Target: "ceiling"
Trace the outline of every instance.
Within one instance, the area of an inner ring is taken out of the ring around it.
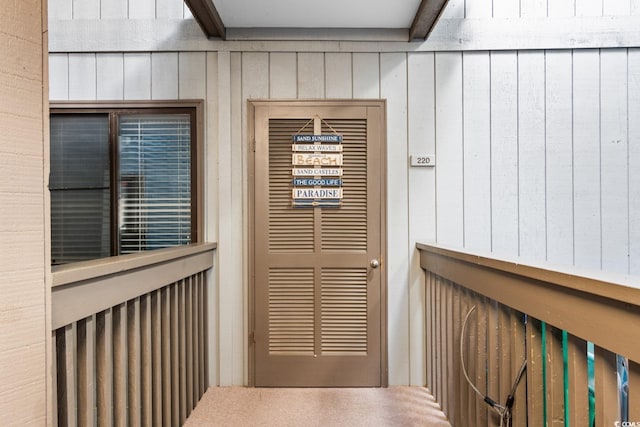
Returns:
[[[302,38],[306,40],[326,37],[327,34],[339,34],[341,38],[346,34],[367,33],[370,37],[392,31],[396,34],[404,34],[407,40],[426,39],[437,21],[448,0],[326,0],[320,1],[298,0],[184,0],[192,11],[194,16],[208,37],[226,39],[246,38],[260,39],[261,37]]]

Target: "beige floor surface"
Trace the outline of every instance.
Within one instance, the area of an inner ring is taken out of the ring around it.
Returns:
[[[280,389],[228,387],[215,387],[208,390],[185,424],[186,427],[214,426],[227,426],[231,427],[250,426],[306,427],[319,426],[365,426],[369,427],[400,426],[450,427],[449,423],[437,404],[426,388],[414,387],[313,389]]]

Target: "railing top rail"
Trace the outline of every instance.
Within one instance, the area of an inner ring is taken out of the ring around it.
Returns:
[[[501,260],[484,255],[472,254],[436,245],[418,244],[422,268],[437,276],[554,326],[615,353],[625,356],[634,361],[640,361],[640,347],[632,337],[640,336],[640,288],[637,278],[610,274],[582,274],[578,269],[554,269],[550,266],[536,266],[513,260]]]
[[[439,245],[424,243],[417,243],[416,247],[421,251],[435,254],[494,270],[544,282],[551,284],[640,306],[640,277],[557,265],[546,263],[529,262],[518,258],[495,257],[491,254],[480,254]],[[428,267],[422,264],[423,269]]]
[[[52,287],[60,286],[92,279],[100,277],[129,271],[143,267],[149,267],[153,265],[175,260],[205,252],[212,251],[217,247],[217,243],[195,243],[193,244],[167,248],[98,259],[72,263],[56,266],[52,268]]]
[[[53,330],[140,296],[154,291],[172,283],[178,282],[211,268],[214,261],[213,251],[217,248],[214,243],[201,243],[98,260],[72,264],[58,268],[53,272],[52,307],[52,326]]]

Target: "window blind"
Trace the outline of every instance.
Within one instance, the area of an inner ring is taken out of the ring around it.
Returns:
[[[136,115],[119,116],[119,199],[118,203],[119,221],[119,245],[121,254],[187,244],[191,242],[191,139],[190,116],[186,114],[170,114]]]
[[[108,135],[109,124],[107,115],[69,115],[52,115],[50,123],[50,152],[51,172],[49,186],[51,193],[51,202],[52,264],[59,264],[109,256],[111,251],[110,228],[110,171]]]

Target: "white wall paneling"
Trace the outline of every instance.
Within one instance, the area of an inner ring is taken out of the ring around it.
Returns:
[[[380,97],[380,58],[378,53],[353,53],[353,94],[354,98],[374,99]]]
[[[576,266],[597,269],[601,268],[601,222],[600,199],[601,195],[600,186],[600,61],[599,50],[586,50],[573,52],[573,118],[574,148],[573,152],[574,168],[574,237],[573,242],[575,257],[574,262]]]
[[[104,0],[100,2],[101,12],[101,19],[126,19],[128,16],[128,0]]]
[[[325,61],[326,73],[325,78],[326,98],[352,98],[353,89],[352,78],[352,53],[327,53],[325,56]]]
[[[151,91],[152,99],[179,99],[179,77],[178,52],[155,52],[151,54]],[[203,70],[196,70],[197,73]]]
[[[603,1],[607,0],[575,0],[576,16],[602,16],[603,5]]]
[[[518,59],[518,179],[519,209],[518,213],[519,223],[519,253],[522,257],[546,260],[546,242],[545,193],[546,189],[545,162],[545,130],[545,57],[544,52],[538,51],[519,52]]]
[[[547,15],[550,17],[568,17],[575,16],[576,12],[575,8],[576,4],[575,0],[554,0],[548,1],[547,8],[548,6],[548,11]]]
[[[49,54],[49,92],[50,100],[67,100],[69,97],[69,59],[67,54]]]
[[[303,52],[298,54],[298,92],[298,97],[302,99],[306,98],[313,99],[325,98],[325,74],[324,53],[307,53]]]
[[[69,98],[79,100],[92,100],[96,99],[96,90],[97,86],[96,79],[96,55],[91,53],[86,54],[69,54]]]
[[[408,193],[394,190],[408,187],[407,120],[407,83],[406,54],[402,53],[380,54],[381,97],[387,99],[387,207],[387,220],[390,227],[387,238],[387,248],[388,258],[386,263],[388,296],[388,345],[389,381],[390,385],[409,384],[410,380],[409,363],[409,292],[408,288],[409,272],[409,253],[407,248],[408,230]]]
[[[124,53],[124,98],[128,100],[146,100],[151,99],[151,53]]]
[[[546,90],[545,98],[546,104],[546,157],[545,162],[546,168],[546,248],[547,258],[550,262],[568,265],[573,265],[573,128],[566,125],[572,122],[573,111],[572,106],[572,51],[547,51],[545,60]]]
[[[426,381],[426,358],[424,342],[425,332],[424,318],[425,314],[425,277],[420,265],[419,255],[415,247],[416,241],[435,241],[435,228],[436,224],[435,211],[435,168],[409,168],[409,246],[410,264],[409,283],[410,385],[423,385]],[[408,91],[408,154],[435,154],[435,88],[434,53],[416,53],[408,55],[408,87],[412,89]]]
[[[48,0],[48,8],[49,20],[54,22],[60,20],[69,20],[73,18],[73,4],[72,0]]]
[[[491,52],[491,186],[492,220],[492,250],[498,254],[505,255],[518,255],[519,244],[518,203],[518,96],[517,92],[518,64],[518,57],[516,52]]]
[[[522,2],[510,0],[493,0],[493,18],[516,18],[520,16],[520,6]],[[530,1],[535,1],[533,0],[527,0]]]
[[[491,82],[490,55],[486,52],[470,52],[463,55],[463,104],[464,108],[463,117],[464,151],[464,247],[471,250],[490,251],[492,226],[491,221]]]
[[[124,57],[122,53],[105,53],[96,55],[97,80],[96,85],[97,85],[96,92],[97,99],[106,100],[122,100],[124,96]]]
[[[100,0],[73,0],[72,2],[73,18],[76,19],[100,19]]]
[[[231,91],[230,95],[231,125],[230,151],[231,159],[231,187],[232,193],[231,204],[227,207],[231,212],[232,222],[227,222],[224,226],[230,228],[232,239],[227,242],[228,249],[231,254],[229,261],[230,280],[226,285],[229,289],[230,298],[225,301],[231,306],[232,350],[233,357],[232,364],[221,369],[229,369],[232,376],[232,384],[236,385],[245,383],[245,377],[247,357],[244,351],[248,338],[246,324],[245,326],[247,314],[243,309],[245,305],[243,299],[247,297],[245,291],[247,284],[245,280],[243,251],[246,234],[243,227],[244,207],[243,201],[246,196],[243,185],[245,173],[243,154],[244,139],[243,120],[243,112],[247,101],[243,100],[242,58],[243,54],[235,51],[231,56]]]
[[[179,76],[179,99],[201,99],[205,97],[206,91],[206,54],[203,52],[180,52],[178,58],[179,68],[178,72]]]
[[[184,15],[184,0],[156,0],[156,14],[157,18],[161,19],[165,18],[176,19],[182,19]]]
[[[603,16],[625,16],[630,15],[631,11],[631,0],[603,0]]]
[[[270,92],[269,97],[275,99],[295,99],[297,96],[297,57],[296,53],[290,52],[285,53],[277,52],[270,53],[269,84],[269,88]]]
[[[627,68],[627,50],[608,50],[601,52],[600,58],[601,80],[601,132],[600,139],[601,161],[601,188],[602,266],[603,270],[628,273],[629,217],[628,157],[629,151],[628,143]]]
[[[212,242],[218,242],[219,192],[218,178],[219,165],[219,119],[220,115],[218,77],[218,53],[212,52],[207,54],[207,81],[205,142],[204,149],[206,158],[204,163],[205,173],[204,193],[205,197],[204,205],[205,219],[205,241]],[[213,272],[209,272],[207,279],[207,286],[208,334],[208,385],[214,386],[219,384],[218,370],[220,349],[219,344],[219,320],[217,314],[219,310],[220,302],[218,289],[219,281],[218,267]],[[215,259],[214,266],[219,266],[219,262]],[[217,257],[219,252],[215,251]]]
[[[156,16],[156,0],[134,0],[128,2],[128,17],[131,19],[154,19]]]
[[[464,143],[462,119],[463,115],[462,72],[462,54],[455,52],[435,53],[435,77],[437,82],[435,92],[436,120],[436,134],[438,142],[436,149],[436,186],[437,200],[436,207],[437,217],[447,218],[437,222],[436,236],[438,243],[458,247],[463,246],[464,236],[463,203],[464,198],[463,175],[463,149]]]
[[[218,53],[218,71],[217,75],[218,101],[218,127],[217,131],[218,167],[218,220],[217,224],[218,247],[231,246],[234,238],[231,225],[234,220],[232,209],[232,187],[231,136],[231,56],[228,52]],[[219,341],[218,339],[219,353],[217,369],[218,385],[226,386],[233,385],[233,342],[234,338],[233,329],[233,287],[237,288],[240,278],[235,275],[232,267],[233,261],[233,254],[230,250],[218,251],[218,294],[220,303],[216,310],[218,321]],[[241,336],[234,339],[242,339]]]
[[[461,19],[465,17],[465,6],[466,0],[449,0],[440,19]]]
[[[548,14],[548,0],[527,0],[520,2],[520,16],[530,18],[537,18],[546,17]],[[550,3],[554,3],[554,0],[551,0]],[[511,2],[515,4],[517,2]]]
[[[640,196],[640,174],[636,172],[640,170],[640,120],[636,119],[640,116],[640,49],[630,49],[628,56],[628,77],[629,109],[628,113],[629,137],[628,143],[629,151],[629,214],[630,274],[636,275],[640,275]]]

